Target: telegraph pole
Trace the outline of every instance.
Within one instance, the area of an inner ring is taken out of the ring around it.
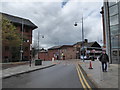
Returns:
[[[39,58],[39,30],[38,32],[38,60]]]
[[[23,28],[24,30],[23,22],[23,18],[22,21],[22,30],[21,35],[22,39],[21,44],[20,57],[20,61],[24,60],[23,59]]]
[[[82,14],[82,42],[83,54],[83,63],[84,61],[84,35],[83,22],[83,12]]]

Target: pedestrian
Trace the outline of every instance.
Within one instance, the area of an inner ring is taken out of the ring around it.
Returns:
[[[102,70],[103,72],[107,72],[107,62],[109,62],[109,58],[107,54],[106,55],[106,51],[103,51],[100,57],[99,58],[100,63],[101,61],[102,66]]]

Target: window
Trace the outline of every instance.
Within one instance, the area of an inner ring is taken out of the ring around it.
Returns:
[[[27,32],[28,34],[29,30],[28,28],[27,28],[25,28],[25,32]]]
[[[9,49],[9,47],[7,46],[5,46],[5,51],[8,51]]]
[[[109,8],[109,12],[110,16],[112,16],[116,14],[118,14],[118,7],[119,6],[115,5]]]
[[[111,35],[115,35],[118,34],[119,26],[120,25],[114,25],[110,27]]]
[[[8,59],[8,56],[3,57],[6,59]]]
[[[12,56],[12,59],[15,59],[15,56]]]
[[[115,31],[111,31],[111,35],[114,35],[118,33],[118,30],[113,30]]]
[[[80,52],[80,48],[76,48],[78,52],[79,50]]]
[[[16,47],[12,47],[12,50],[15,51],[16,49]]]
[[[28,47],[25,47],[25,51],[28,51]]]
[[[119,39],[118,44],[119,44],[118,47],[120,50],[120,33],[118,36],[118,41]]]
[[[24,58],[24,60],[28,60],[28,56],[24,56],[23,60]]]
[[[21,25],[20,30],[22,33],[22,27]],[[24,28],[23,31],[24,33]]]
[[[118,36],[116,35],[117,36],[112,36],[111,39],[111,44],[112,48],[118,48]]]
[[[116,4],[117,0],[113,0],[115,1],[113,2],[110,0],[109,1],[109,7],[110,7]]]
[[[120,49],[119,51],[119,57],[120,55]]]
[[[111,16],[110,19],[110,26],[113,25],[119,24],[118,19],[118,15],[113,15],[115,16]]]
[[[117,51],[113,51],[113,56],[117,56]]]
[[[119,25],[117,24],[118,25],[114,25],[110,27],[111,32],[112,31],[117,30],[119,29]]]
[[[120,28],[118,29],[118,32],[120,36]],[[120,26],[119,26],[120,27]]]

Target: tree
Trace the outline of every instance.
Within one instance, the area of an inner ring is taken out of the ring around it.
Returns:
[[[15,58],[13,59],[19,59],[19,55],[20,51],[19,52],[20,47],[19,49],[22,40],[21,37],[21,36],[16,29],[16,28],[7,18],[3,17],[2,16],[2,20],[0,20],[0,24],[2,25],[2,46],[5,47],[3,46],[8,45],[9,46],[9,50],[11,53],[11,57],[8,58],[12,61],[14,61],[11,59]]]

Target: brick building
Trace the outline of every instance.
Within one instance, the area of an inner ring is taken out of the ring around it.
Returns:
[[[48,51],[44,49],[41,49],[39,52],[38,60],[39,59],[43,59],[41,60],[47,61],[49,56],[48,53]]]
[[[61,46],[55,46],[51,48],[49,48],[47,52],[39,52],[39,55],[40,59],[45,60],[52,60],[53,57],[55,60],[62,60],[71,59],[75,59],[75,47],[74,49],[73,45],[63,45]]]
[[[100,45],[95,41],[96,42],[88,42],[87,38],[86,40],[85,38],[84,45],[84,51],[82,50],[82,46],[83,42],[78,42],[72,46],[75,48],[75,53],[76,59],[80,59],[81,55],[83,55],[84,52],[84,56],[89,56],[87,57],[93,56],[94,53],[91,51],[94,50],[96,51],[95,54],[96,57],[100,55],[101,53],[101,49],[102,50]],[[98,53],[99,51],[100,53]]]
[[[55,46],[48,49],[48,51],[44,50],[46,51],[43,51],[39,52],[39,58],[43,60],[52,60],[53,57],[55,60],[63,60],[76,59],[80,59],[82,52],[81,50],[83,42],[78,42],[73,45],[69,45]],[[89,56],[93,56],[93,54],[96,56],[100,55],[101,53],[102,52],[98,53],[98,52],[102,50],[100,45],[95,41],[96,42],[88,42],[88,41],[86,38],[84,42],[84,47],[86,51],[85,50],[85,55],[89,54]],[[93,49],[96,50],[95,55],[92,51]],[[86,52],[90,51],[89,52],[89,53]]]
[[[32,30],[36,29],[38,27],[30,21],[31,20],[26,19],[11,15],[3,13],[0,13],[0,15],[1,15],[9,20],[16,28],[17,31],[18,29],[18,33],[22,34],[23,31],[23,35],[25,38],[25,40],[23,40],[22,45],[23,49],[22,47],[23,51],[23,53],[22,56],[23,54],[22,60],[30,60],[31,58],[31,53],[30,46],[32,43]],[[2,61],[4,62],[17,61],[19,60],[15,60],[14,61],[15,57],[13,57],[10,50],[10,46],[6,43],[8,42],[2,41]],[[11,47],[12,48],[16,49],[14,48],[19,48],[21,47]],[[20,58],[19,59],[20,61]]]
[[[80,51],[80,50],[82,46],[82,42],[78,42],[74,44],[73,47],[74,47],[76,52],[75,51],[76,57],[76,59],[80,59],[81,52]]]

